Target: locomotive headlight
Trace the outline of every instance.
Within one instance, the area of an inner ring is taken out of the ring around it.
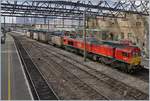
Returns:
[[[138,55],[137,51],[136,53],[135,53],[137,57]]]
[[[139,57],[140,56],[140,52],[133,52],[133,55],[131,56],[135,57]]]
[[[136,57],[136,53],[134,51],[133,53],[133,57]]]

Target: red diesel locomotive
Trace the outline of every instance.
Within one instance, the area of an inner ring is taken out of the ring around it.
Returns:
[[[125,44],[121,43],[117,43],[108,41],[100,41],[94,38],[87,38],[86,48],[87,54],[90,58],[91,57],[95,60],[97,60],[103,63],[108,64],[113,66],[118,67],[122,70],[126,72],[130,72],[140,67],[141,62],[141,58],[140,54],[141,52],[139,48],[138,47]],[[75,38],[63,37],[63,46],[67,49],[69,49],[75,52],[82,53],[83,53],[84,47],[84,43],[82,39],[78,38],[79,39]]]
[[[85,38],[87,39],[86,46],[86,50],[87,56],[97,61],[99,61],[105,64],[112,65],[110,66],[117,67],[122,70],[126,72],[133,72],[131,71],[136,70],[140,67],[141,61],[141,57],[140,55],[141,51],[138,47],[134,46],[131,45],[123,42],[117,43],[119,42],[101,41],[100,41],[95,38],[91,37],[87,38],[89,37]],[[67,50],[69,50],[78,53],[83,54],[84,47],[84,43],[83,38],[77,38],[77,36],[71,35],[71,36],[63,32],[63,34],[58,35],[54,33],[56,35],[52,36],[51,36],[45,39],[45,42],[47,42],[50,44],[65,48]],[[40,40],[42,38],[37,38],[40,39],[37,41],[42,41],[43,43],[43,40]],[[43,35],[45,35],[44,33]]]

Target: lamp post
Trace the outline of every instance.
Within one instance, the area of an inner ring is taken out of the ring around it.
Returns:
[[[84,11],[83,16],[83,32],[84,44],[84,60],[86,63],[86,11]]]
[[[6,27],[5,24],[5,15],[4,18],[4,29]]]
[[[14,26],[13,15],[12,17],[12,27],[14,31]]]
[[[4,37],[6,37],[6,20],[4,15],[4,30],[3,28],[4,33],[3,31]]]
[[[48,33],[50,30],[49,26],[50,28],[49,23],[49,18],[48,20]]]

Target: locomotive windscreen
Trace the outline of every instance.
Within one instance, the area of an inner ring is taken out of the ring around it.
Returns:
[[[87,38],[87,42],[89,42],[93,44],[102,44],[102,42],[95,38]]]

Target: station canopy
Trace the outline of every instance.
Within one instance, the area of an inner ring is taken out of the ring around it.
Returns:
[[[125,18],[127,13],[136,14],[147,16],[149,16],[149,6],[150,8],[149,0],[120,0],[122,1],[118,0],[1,0],[1,15],[4,16],[23,17],[31,17],[38,18],[36,17],[43,18],[50,18],[61,17],[66,18],[83,19],[83,13],[86,12],[86,15],[89,16],[99,16],[105,17],[120,18]]]

